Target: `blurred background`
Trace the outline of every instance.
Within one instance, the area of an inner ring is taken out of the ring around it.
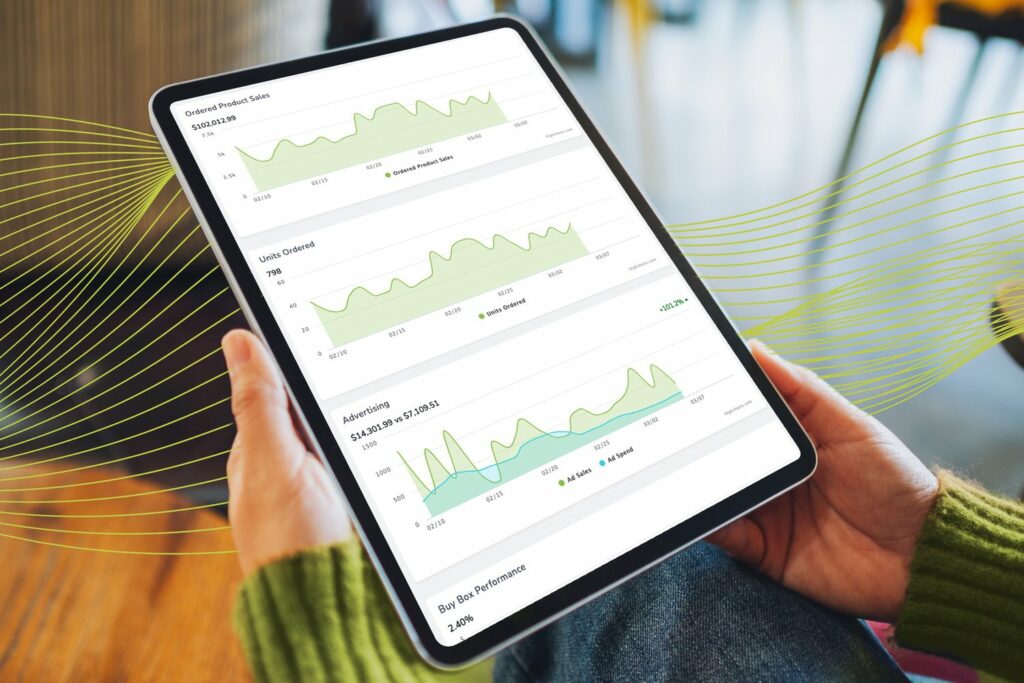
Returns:
[[[105,0],[8,0],[0,5],[0,111],[77,118],[149,133],[147,98],[164,84],[369,40],[419,32],[509,11],[534,23],[593,117],[667,224],[682,223],[742,213],[788,199],[933,133],[966,121],[1024,109],[1024,2],[964,0],[517,0]],[[114,517],[160,509],[155,500],[197,507],[203,525],[224,524],[224,459],[233,437],[218,339],[228,329],[245,323],[172,179],[166,196],[139,223],[147,228],[120,245],[121,265],[99,264],[96,296],[59,335],[5,334],[0,342],[0,458],[22,457],[36,477],[71,488],[81,483],[67,466],[127,487],[113,503],[86,502]],[[1023,372],[999,346],[993,346],[929,390],[879,415],[926,462],[954,467],[996,491],[1016,495],[1024,482]],[[182,591],[238,580],[231,556],[182,569],[172,564],[130,565],[146,577],[122,576],[123,585],[150,585],[144,609],[170,620]],[[54,673],[42,664],[46,648],[21,637],[17,629],[56,630],[29,596],[0,629],[0,673]],[[28,297],[75,275],[62,269],[59,242],[35,241],[31,259],[13,248],[0,253],[0,288],[21,282]],[[112,612],[110,590],[83,605],[81,587],[47,603],[103,611],[130,639],[155,627],[134,602]],[[194,614],[221,614],[221,622],[178,642],[178,662],[207,656],[213,632],[226,633],[227,591]],[[12,586],[28,575],[56,580],[66,556],[37,553],[0,577]],[[29,191],[7,185],[0,211],[5,230],[31,222],[15,199]],[[37,527],[6,524],[0,538],[45,543],[69,540]],[[38,515],[70,519],[80,510],[72,493],[38,502]],[[8,297],[0,306],[1,326],[12,326],[39,313]],[[74,567],[78,576],[101,575],[128,567],[87,559]],[[182,536],[161,536],[161,553],[205,549]],[[239,674],[235,650],[230,665],[207,661],[206,676]],[[60,123],[7,123],[9,136]],[[93,666],[115,665],[111,654],[92,649]],[[184,524],[182,515],[162,515],[165,533]],[[728,268],[716,272],[715,287],[729,287]],[[161,583],[178,580],[178,592],[160,592]],[[4,179],[22,162],[7,156]],[[142,140],[147,153],[160,154],[152,140]],[[73,547],[91,547],[87,537],[75,539]],[[154,659],[142,648],[137,666]],[[32,275],[45,259],[48,276]],[[69,676],[83,660],[67,660]],[[69,150],[49,142],[37,149]],[[142,476],[121,482],[117,473]],[[853,259],[869,266],[871,255]]]
[[[990,15],[971,7],[973,2],[846,0],[526,0],[493,3],[486,0],[176,0],[111,0],[102,4],[42,0],[6,2],[0,8],[0,99],[6,112],[59,115],[149,131],[145,102],[163,84],[358,42],[437,28],[505,11],[520,15],[536,25],[592,115],[667,223],[708,219],[758,208],[793,196],[932,133],[964,121],[1024,109],[1024,58],[1021,14]],[[995,489],[1014,494],[1024,482],[1019,416],[1024,375],[995,347],[923,395],[884,413],[881,417],[925,460],[957,467]],[[175,368],[213,347],[224,326],[241,322],[237,316],[194,338],[195,333],[232,311],[231,295],[219,297],[168,334],[157,347],[182,345]],[[207,252],[187,264],[188,272],[155,296],[183,314],[224,288],[219,274],[208,275],[184,298],[171,300],[213,264]],[[194,256],[206,242],[198,232],[160,267],[167,269]],[[188,445],[196,453],[217,451],[231,440],[224,429]],[[165,445],[166,432],[111,447],[126,453]],[[224,494],[222,482],[182,491],[196,500],[216,500]],[[190,469],[176,468],[159,475],[168,483],[193,483],[203,478]],[[164,385],[160,395],[173,395],[195,384],[187,371]],[[227,415],[223,406],[206,411],[193,431],[223,423]],[[182,413],[180,405],[152,413],[153,426]],[[111,442],[107,419],[96,423],[98,444]],[[147,467],[162,457],[181,460],[177,451],[149,456]],[[206,386],[211,396],[224,390],[223,382]],[[218,461],[203,464],[211,474],[221,466]],[[167,250],[162,246],[150,256],[157,262]],[[210,371],[199,365],[194,371],[207,378]]]

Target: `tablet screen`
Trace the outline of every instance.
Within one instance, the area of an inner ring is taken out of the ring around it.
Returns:
[[[799,458],[800,451],[517,31],[503,28],[174,103],[171,110],[274,314],[438,641],[456,644]]]

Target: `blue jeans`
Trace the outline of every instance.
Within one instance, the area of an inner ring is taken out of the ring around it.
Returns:
[[[864,623],[815,604],[746,568],[709,544],[700,542],[508,649],[498,657],[494,673],[495,681],[771,681],[904,681],[908,680]]]

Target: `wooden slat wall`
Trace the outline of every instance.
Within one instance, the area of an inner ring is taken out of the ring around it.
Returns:
[[[163,84],[321,51],[327,30],[328,0],[5,0],[0,3],[0,112],[54,115],[104,123],[150,133],[147,105],[151,94]],[[190,256],[206,241],[199,233],[182,253]],[[3,194],[4,202],[24,194],[19,190]],[[0,120],[0,128],[13,125],[10,119]],[[0,183],[9,186],[13,182],[9,176]],[[12,170],[11,161],[2,170]]]
[[[294,57],[321,50],[327,28],[327,0],[6,0],[0,4],[0,97],[3,111],[68,116],[150,131],[146,106],[151,93],[164,84],[275,60]]]

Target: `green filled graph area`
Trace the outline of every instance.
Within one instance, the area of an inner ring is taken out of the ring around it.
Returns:
[[[313,306],[332,344],[340,346],[502,286],[586,255],[589,251],[570,224],[564,232],[550,226],[543,235],[530,232],[525,248],[500,235],[494,235],[491,247],[471,238],[462,239],[453,244],[447,257],[435,252],[429,254],[430,275],[414,284],[408,284],[400,279],[393,279],[386,291],[374,293],[363,287],[357,287],[349,293],[344,308],[333,311],[313,302]]]
[[[239,149],[243,162],[259,191],[264,191],[385,157],[504,123],[507,119],[494,98],[489,94],[485,102],[471,95],[463,102],[449,100],[449,113],[444,113],[419,100],[415,102],[413,112],[398,102],[379,106],[369,118],[358,113],[353,116],[354,132],[337,140],[320,137],[305,145],[298,145],[286,139],[279,142],[268,159],[258,159]]]
[[[681,399],[682,394],[674,380],[655,365],[650,365],[651,382],[634,369],[627,370],[626,390],[605,412],[595,413],[580,408],[570,414],[568,430],[545,432],[527,420],[519,418],[512,440],[507,444],[491,441],[491,455],[493,462],[482,467],[476,466],[451,434],[444,430],[443,437],[450,464],[446,465],[428,448],[423,453],[431,481],[428,486],[403,459],[406,467],[431,515],[436,516],[580,448]]]

